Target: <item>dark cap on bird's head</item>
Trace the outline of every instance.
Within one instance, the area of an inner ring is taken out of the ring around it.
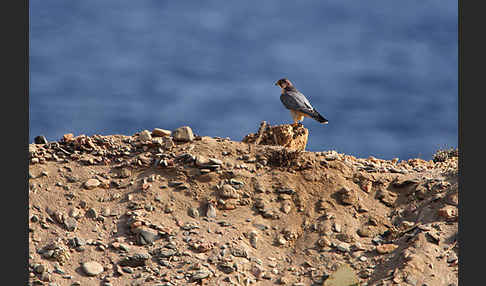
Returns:
[[[280,88],[285,88],[287,86],[292,86],[292,83],[286,78],[281,78],[283,79],[279,79],[275,84],[276,85],[282,87]]]

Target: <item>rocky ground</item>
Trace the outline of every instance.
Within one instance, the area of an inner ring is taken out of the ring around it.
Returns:
[[[196,137],[187,126],[171,131],[161,129],[145,130],[134,135],[90,136],[67,134],[57,142],[46,142],[39,138],[29,146],[29,285],[333,285],[458,285],[458,185],[457,156],[444,155],[433,161],[366,158],[358,158],[333,151],[319,152],[296,151],[285,147],[231,141],[227,138]],[[335,282],[343,271],[347,273],[348,284]]]

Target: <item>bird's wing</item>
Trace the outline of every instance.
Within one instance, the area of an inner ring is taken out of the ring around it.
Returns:
[[[297,91],[287,91],[281,95],[280,98],[284,106],[288,109],[295,110],[306,113],[311,113],[314,109],[311,105],[310,103],[305,96],[301,93]]]

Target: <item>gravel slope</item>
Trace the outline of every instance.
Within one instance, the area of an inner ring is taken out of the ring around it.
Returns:
[[[132,135],[90,136],[66,134],[59,142],[29,145],[29,285],[328,285],[334,285],[334,273],[349,266],[351,271],[346,275],[364,285],[458,285],[457,207],[458,203],[457,157],[447,158],[442,162],[424,161],[420,159],[386,161],[375,158],[358,158],[334,152],[296,152],[277,146],[253,145],[226,139],[195,136],[187,130],[179,133],[161,130],[145,131]]]

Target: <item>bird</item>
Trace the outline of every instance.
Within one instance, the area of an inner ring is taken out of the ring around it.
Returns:
[[[280,99],[284,106],[289,109],[294,122],[293,125],[298,125],[306,117],[314,119],[320,123],[324,124],[328,124],[328,120],[321,115],[316,109],[314,109],[306,97],[302,93],[298,91],[292,83],[286,78],[282,78],[277,81],[274,85],[281,87],[281,94]]]

